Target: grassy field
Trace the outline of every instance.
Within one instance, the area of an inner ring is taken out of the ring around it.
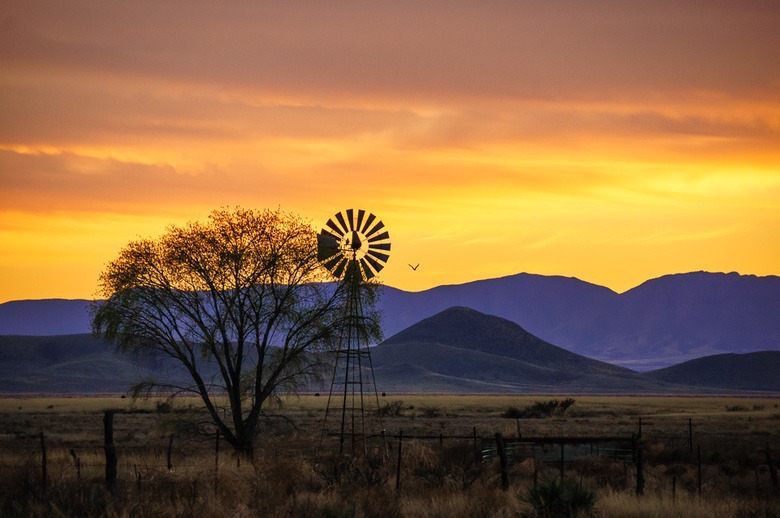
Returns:
[[[641,417],[644,496],[635,496],[637,463],[584,454],[566,458],[564,484],[593,499],[592,516],[780,516],[780,492],[773,482],[766,451],[776,463],[780,447],[780,398],[654,397],[576,397],[572,407],[544,418],[506,418],[553,397],[417,395],[379,397],[388,439],[384,451],[375,439],[367,456],[335,458],[337,444],[331,436],[320,441],[326,397],[307,396],[284,398],[264,422],[254,465],[231,454],[223,440],[217,464],[214,435],[197,434],[195,423],[203,416],[198,400],[179,399],[169,409],[159,401],[110,398],[0,398],[0,461],[3,490],[0,500],[0,515],[172,515],[257,516],[537,516],[541,491],[555,489],[560,467],[558,462],[545,462],[541,450],[514,455],[508,468],[509,490],[501,490],[500,463],[495,458],[477,462],[473,440],[447,438],[472,435],[477,429],[480,454],[495,444],[494,435],[499,431],[509,443],[521,436],[630,436],[638,433]],[[119,410],[114,419],[118,466],[118,488],[112,496],[105,488],[102,417],[107,409]],[[47,480],[44,488],[41,470],[40,431],[44,433],[47,457]],[[403,430],[402,468],[398,471],[398,432]],[[702,495],[698,495],[698,449],[701,453]],[[410,440],[408,436],[441,435],[442,439]],[[174,438],[169,471],[167,452],[171,434]],[[379,431],[378,416],[372,415],[371,428]],[[693,453],[689,441],[689,418],[693,437]]]

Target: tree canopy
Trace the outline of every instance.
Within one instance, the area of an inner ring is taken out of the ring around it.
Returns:
[[[214,210],[206,223],[193,222],[181,227],[172,226],[158,239],[142,239],[129,243],[100,275],[100,294],[106,299],[93,307],[93,331],[118,345],[121,350],[162,355],[171,358],[186,371],[188,382],[183,384],[164,380],[149,380],[134,387],[135,394],[160,388],[171,394],[195,394],[202,399],[213,423],[233,447],[251,457],[253,439],[259,432],[259,419],[268,400],[322,373],[324,353],[337,344],[345,325],[344,304],[345,289],[341,284],[328,282],[329,276],[317,261],[316,232],[298,216],[278,210]],[[368,284],[363,299],[367,305],[361,331],[375,340],[380,334],[373,303],[375,291]]]

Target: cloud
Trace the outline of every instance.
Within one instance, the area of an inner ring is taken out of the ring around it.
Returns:
[[[13,71],[31,67],[128,77],[163,78],[168,81],[241,88],[307,98],[349,97],[364,98],[439,99],[481,96],[508,98],[598,98],[700,89],[740,93],[769,87],[780,75],[774,58],[779,42],[780,11],[769,2],[712,3],[666,1],[640,5],[605,0],[585,3],[530,3],[499,1],[477,6],[469,2],[358,2],[234,3],[227,5],[204,1],[183,3],[123,2],[53,4],[46,2],[25,2],[5,6],[0,57]]]

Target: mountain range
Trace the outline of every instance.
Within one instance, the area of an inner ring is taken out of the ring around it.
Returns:
[[[728,353],[744,353],[780,350],[780,277],[699,272],[664,276],[648,281],[624,293],[617,293],[607,288],[569,277],[536,275],[524,273],[507,277],[439,287],[419,292],[409,292],[383,286],[379,306],[383,313],[383,332],[388,338],[420,321],[453,306],[461,306],[510,320],[541,339],[575,353],[640,371],[662,368],[700,357]],[[89,331],[89,300],[37,300],[0,303],[0,335],[47,335],[85,333]]]
[[[371,350],[377,384],[382,392],[493,393],[643,394],[686,394],[729,393],[749,391],[780,391],[776,374],[780,365],[780,351],[708,357],[657,371],[641,373],[573,353],[540,339],[513,322],[463,307],[452,307],[417,323],[391,337]],[[133,383],[142,379],[187,380],[173,362],[164,358],[137,357],[119,353],[111,344],[87,334],[38,337],[5,335],[0,337],[0,393],[90,394],[126,392]],[[320,385],[316,390],[328,389]]]

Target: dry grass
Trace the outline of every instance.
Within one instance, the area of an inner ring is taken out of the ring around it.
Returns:
[[[336,462],[326,454],[335,451],[335,442],[317,448],[326,397],[287,398],[273,411],[291,418],[293,425],[277,419],[264,422],[254,466],[229,455],[223,442],[217,479],[214,462],[213,439],[186,432],[191,412],[155,413],[156,401],[137,402],[116,398],[0,398],[0,516],[136,515],[141,516],[481,516],[532,516],[532,508],[523,498],[535,478],[556,475],[557,465],[544,465],[530,458],[510,466],[510,491],[500,490],[497,462],[476,464],[471,440],[404,441],[400,493],[395,490],[397,434],[470,435],[475,426],[487,445],[497,430],[509,438],[516,436],[519,423],[522,435],[623,435],[638,431],[638,418],[642,418],[646,465],[645,497],[634,496],[635,466],[587,457],[567,465],[566,477],[574,477],[598,496],[594,516],[780,516],[780,494],[771,484],[764,451],[767,445],[780,452],[780,398],[580,397],[564,415],[546,419],[502,419],[508,406],[522,407],[550,398],[506,396],[396,396],[380,397],[380,403],[402,400],[400,415],[383,418],[390,437],[387,457],[371,456],[368,461]],[[119,458],[117,491],[113,496],[105,490],[102,442],[102,410],[119,408],[131,412],[115,416],[115,439]],[[695,444],[702,448],[704,482],[701,498],[697,493],[695,457],[687,444],[687,418],[693,419]],[[48,488],[41,487],[39,430],[46,430]],[[176,434],[171,472],[166,468],[166,446],[170,432]],[[174,409],[199,409],[197,400],[179,400]],[[74,448],[81,462],[80,479],[69,450]],[[674,500],[671,488],[673,480],[677,484]]]

